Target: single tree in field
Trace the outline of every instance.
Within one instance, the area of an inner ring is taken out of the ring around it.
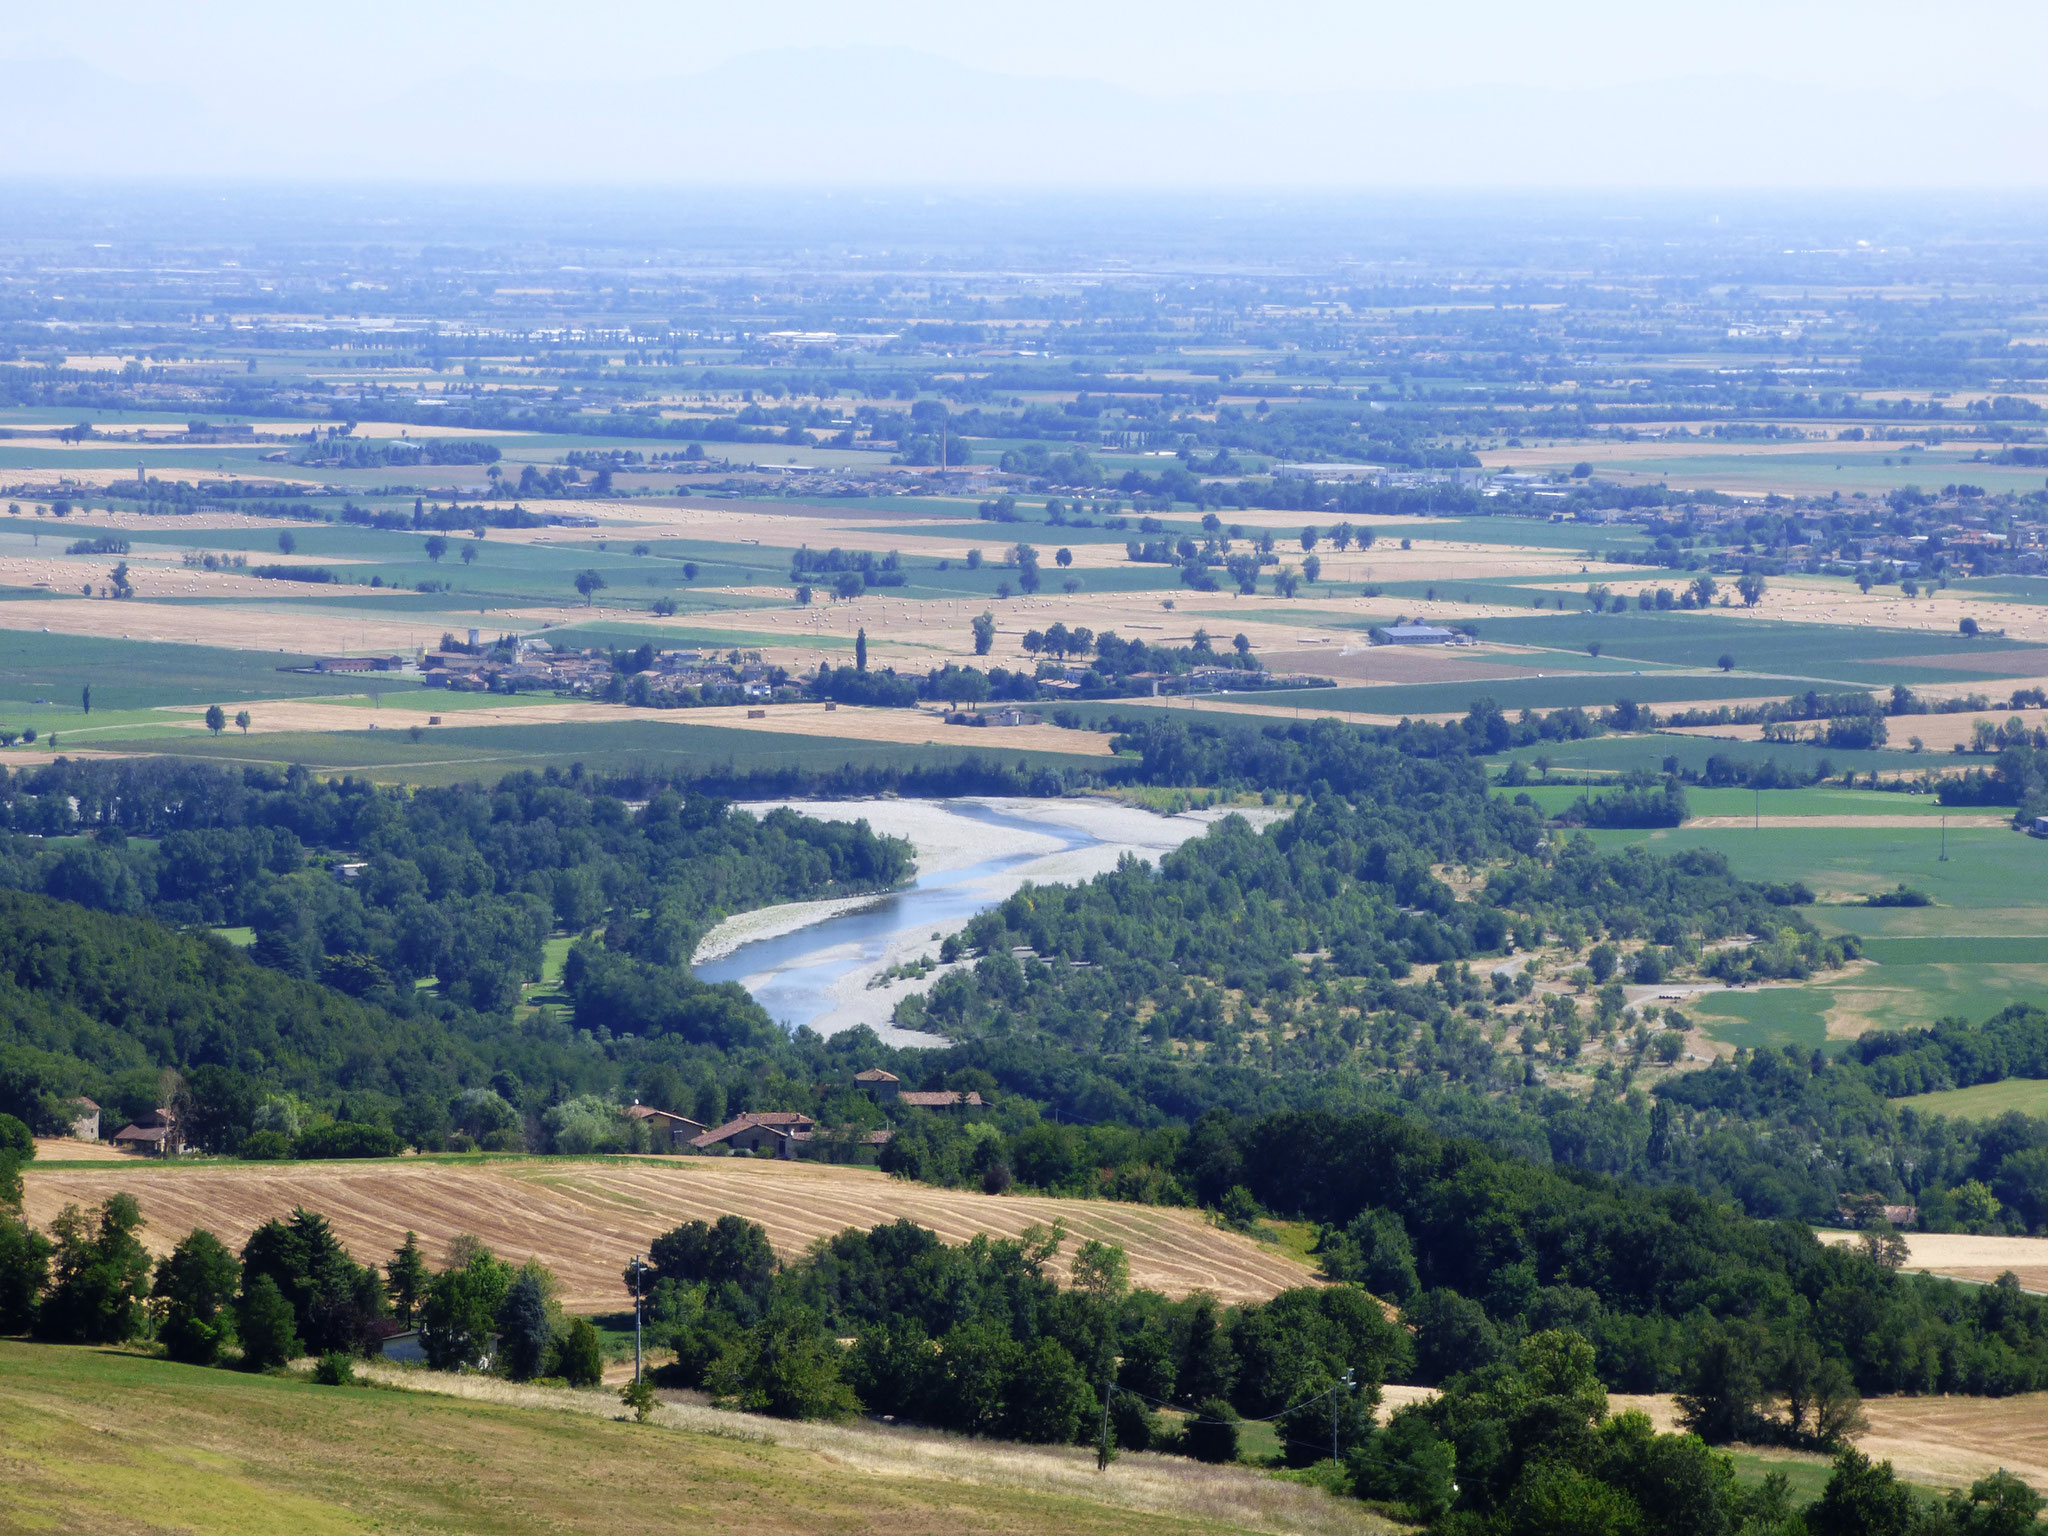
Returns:
[[[1316,547],[1320,537],[1318,529],[1312,525],[1302,528],[1299,538],[1300,545],[1304,553],[1312,552]]]
[[[238,1333],[242,1346],[244,1367],[253,1370],[266,1370],[281,1367],[301,1352],[303,1346],[296,1332],[294,1312],[274,1278],[268,1274],[261,1274],[245,1286],[238,1308]]]
[[[1737,591],[1745,607],[1755,607],[1768,588],[1764,575],[1754,572],[1746,572],[1737,579],[1736,584]]]
[[[1057,565],[1063,568],[1071,567],[1073,560],[1073,556],[1070,548],[1062,547],[1057,552],[1055,557]]]
[[[595,570],[586,569],[575,576],[573,582],[576,589],[586,600],[586,606],[590,605],[597,591],[605,589],[607,584],[603,576]]]
[[[86,684],[82,689],[81,699],[82,711],[87,715],[91,713],[92,704],[90,684]]]
[[[1732,672],[1736,664],[1735,659],[1732,654],[1724,653],[1718,658],[1717,665],[1724,672]]]
[[[1959,627],[1960,633],[1966,637],[1975,638],[1980,632],[1979,622],[1973,617],[1965,617],[1960,620]]]
[[[385,1288],[399,1321],[407,1327],[411,1326],[415,1313],[431,1281],[431,1276],[413,1231],[408,1230],[403,1243],[384,1266],[386,1275]]]
[[[277,547],[280,553],[290,555],[295,552],[297,546],[295,536],[291,531],[287,530],[279,533],[277,537]]]
[[[855,651],[856,671],[864,674],[867,669],[867,639],[864,627],[857,631]]]
[[[477,559],[477,551],[474,544],[462,547],[460,558],[465,565],[473,565]]]
[[[424,548],[429,560],[436,563],[445,556],[448,548],[448,541],[445,536],[437,534],[426,538]]]
[[[496,1318],[502,1367],[515,1380],[530,1380],[543,1373],[553,1340],[553,1327],[548,1313],[546,1289],[539,1275],[523,1271],[512,1283],[498,1309]]]
[[[1312,584],[1318,581],[1321,573],[1322,565],[1319,555],[1310,554],[1305,556],[1302,565],[1303,578]]]
[[[974,649],[976,656],[985,656],[990,653],[995,635],[995,622],[991,613],[986,611],[971,621]]]
[[[217,737],[225,729],[227,722],[225,713],[219,705],[210,705],[205,713],[204,720],[207,729]]]
[[[241,731],[246,736],[252,723],[251,713],[245,709],[237,712],[234,718],[234,723]]]

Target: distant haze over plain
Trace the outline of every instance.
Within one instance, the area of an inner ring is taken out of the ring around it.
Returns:
[[[2048,117],[2034,109],[2033,68],[2048,46],[2048,7],[1821,3],[1516,7],[1484,0],[1430,6],[1046,4],[1021,11],[883,1],[864,7],[783,4],[766,17],[692,5],[465,3],[405,9],[370,0],[336,14],[228,3],[173,8],[91,3],[16,27],[0,44],[9,107],[0,117],[0,175],[779,186],[1349,189],[1793,188],[2029,190],[2048,185]]]

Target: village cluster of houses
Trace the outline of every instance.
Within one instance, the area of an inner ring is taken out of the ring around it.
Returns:
[[[610,659],[604,652],[559,649],[543,638],[531,637],[519,640],[515,650],[438,650],[425,653],[420,664],[424,683],[457,691],[556,691],[579,695],[602,694],[616,675]],[[738,660],[688,649],[658,652],[644,674],[656,693],[686,689],[732,690],[752,699],[766,699],[773,689],[768,670],[756,654]]]

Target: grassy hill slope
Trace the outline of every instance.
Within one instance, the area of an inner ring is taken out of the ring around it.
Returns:
[[[878,1429],[772,1425],[720,1414],[715,1433],[615,1422],[595,1397],[569,1412],[401,1391],[316,1387],[305,1381],[197,1369],[120,1353],[0,1342],[0,1528],[259,1536],[286,1529],[308,1536],[558,1533],[862,1533],[959,1536],[1026,1530],[1129,1536],[1247,1529],[1337,1533],[1388,1529],[1356,1506],[1233,1469],[1185,1468],[1184,1491],[1135,1460],[1097,1482],[1088,1452],[976,1448],[973,1460],[917,1452],[936,1437],[899,1437]]]

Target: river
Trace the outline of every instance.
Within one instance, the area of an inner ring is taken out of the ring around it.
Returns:
[[[917,853],[917,875],[907,887],[883,896],[775,907],[740,915],[715,929],[700,946],[693,970],[703,981],[739,981],[785,1029],[807,1026],[824,1035],[866,1023],[891,1045],[939,1045],[941,1037],[894,1028],[888,1021],[902,997],[927,989],[943,972],[869,986],[888,967],[938,953],[939,941],[1026,884],[1081,881],[1112,869],[1126,853],[1151,861],[1208,829],[1223,811],[1164,816],[1120,803],[1100,800],[957,799],[942,801],[775,802],[741,807],[761,813],[779,804],[824,819],[866,819],[876,832],[907,838]],[[1260,825],[1280,814],[1261,808],[1244,813]]]

